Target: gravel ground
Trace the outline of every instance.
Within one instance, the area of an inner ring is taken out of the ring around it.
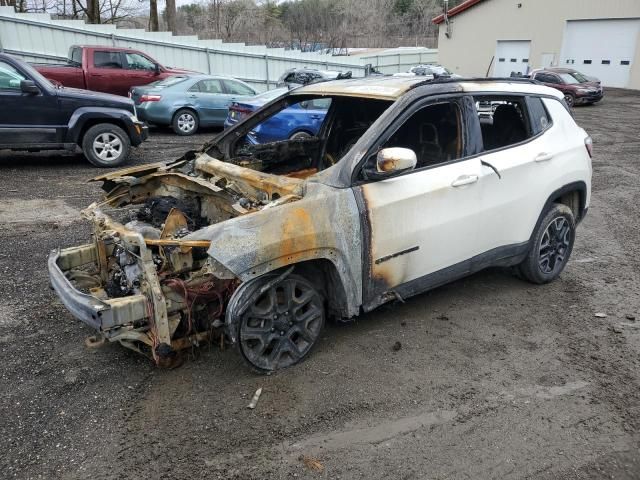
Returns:
[[[92,331],[71,317],[48,288],[45,257],[52,248],[86,242],[90,229],[78,216],[79,210],[100,197],[100,189],[85,180],[101,172],[76,155],[0,153],[0,272],[0,392],[0,476],[4,478],[147,478],[274,479],[285,478],[376,479],[380,478],[477,479],[640,479],[640,321],[626,318],[640,315],[640,255],[638,214],[640,174],[640,93],[611,90],[600,105],[575,109],[576,120],[593,136],[595,145],[593,198],[588,217],[581,225],[571,262],[559,280],[548,286],[532,286],[499,269],[489,270],[414,298],[404,304],[386,306],[346,326],[328,326],[318,347],[305,363],[276,375],[260,376],[249,371],[235,351],[208,347],[192,353],[181,369],[157,370],[149,361],[115,344],[89,351],[82,342]],[[162,129],[133,154],[133,163],[171,159],[211,138],[212,131],[185,139]],[[246,406],[257,387],[264,387],[257,409],[249,411]]]

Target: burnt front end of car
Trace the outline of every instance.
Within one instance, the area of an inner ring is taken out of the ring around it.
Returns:
[[[236,285],[235,277],[223,278],[216,276],[206,253],[210,242],[181,240],[189,231],[189,220],[178,208],[172,207],[164,220],[162,229],[137,218],[123,225],[96,209],[85,211],[96,227],[92,244],[52,251],[48,263],[51,285],[67,309],[77,318],[97,331],[98,335],[109,341],[116,341],[154,359],[158,364],[170,362],[177,351],[220,336],[224,306]],[[148,203],[134,214],[141,217],[148,208]]]
[[[96,330],[98,339],[116,342],[151,357],[159,364],[171,361],[177,351],[215,338],[223,342],[225,306],[241,281],[210,255],[211,241],[194,235],[203,229],[236,217],[253,213],[265,207],[301,198],[295,193],[302,182],[296,179],[270,180],[268,176],[209,158],[195,167],[196,161],[183,161],[170,166],[151,165],[129,169],[99,177],[108,195],[103,203],[90,205],[82,215],[92,223],[94,231],[92,243],[51,252],[48,264],[51,285],[64,305],[75,317]]]

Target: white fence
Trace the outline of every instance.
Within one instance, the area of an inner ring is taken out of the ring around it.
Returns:
[[[144,51],[164,65],[208,73],[234,76],[245,81],[259,89],[266,89],[275,84],[283,72],[289,68],[302,67],[346,71],[351,70],[354,76],[364,76],[366,63],[378,68],[384,73],[394,73],[407,70],[410,66],[420,63],[433,63],[437,61],[437,50],[424,48],[399,49],[380,52],[374,55],[350,56],[334,56],[313,52],[304,52],[259,46],[250,46],[240,43],[225,43],[220,40],[200,40],[195,36],[174,36],[168,32],[147,32],[141,29],[123,29],[110,25],[96,25],[86,24],[81,20],[52,20],[50,15],[41,13],[15,13],[12,7],[0,7],[0,51],[16,55],[30,62],[56,63],[65,61],[70,45],[105,45],[127,47]]]

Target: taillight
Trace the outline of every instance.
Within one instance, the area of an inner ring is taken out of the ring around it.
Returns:
[[[593,142],[591,137],[589,136],[585,138],[584,143],[590,157],[591,158],[592,158],[593,148]]]
[[[231,109],[241,114],[248,114],[252,112],[252,109],[244,107],[238,106],[232,106]]]
[[[160,101],[162,97],[159,95],[149,95],[143,94],[140,98],[140,103],[147,102],[155,102]]]

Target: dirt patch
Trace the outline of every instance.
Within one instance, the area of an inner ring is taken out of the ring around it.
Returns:
[[[4,199],[0,205],[0,224],[5,224],[32,225],[46,223],[54,223],[60,225],[67,225],[76,221],[80,220],[80,211],[68,205],[64,200],[58,199]]]

